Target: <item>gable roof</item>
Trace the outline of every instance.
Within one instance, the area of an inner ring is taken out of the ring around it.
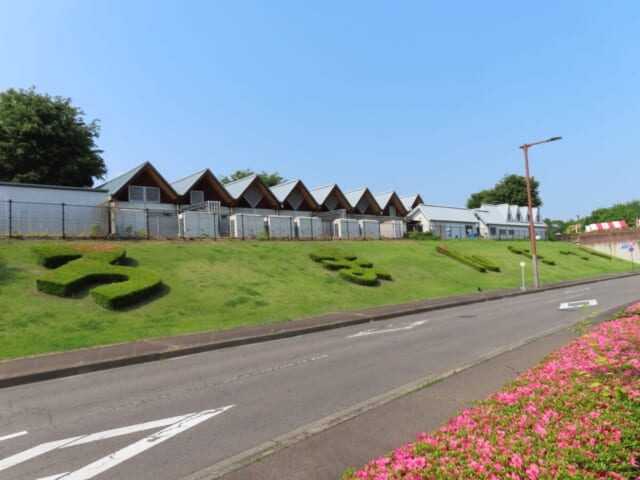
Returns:
[[[306,202],[312,210],[318,210],[320,206],[301,180],[290,180],[271,187],[270,188],[271,191],[280,203],[283,208],[285,207],[285,203],[294,192],[298,192]],[[296,210],[299,208],[293,208]]]
[[[344,194],[354,210],[355,213],[364,214],[381,215],[382,209],[371,193],[368,188],[364,187],[352,191],[346,192]],[[364,211],[360,210],[360,205],[366,205]]]
[[[473,224],[479,221],[475,214],[474,210],[461,207],[455,207],[431,205],[421,204],[416,207],[409,213],[408,217],[415,217],[419,212],[430,221],[448,222],[457,223]]]
[[[203,181],[207,183],[220,199],[221,202],[226,205],[231,205],[233,202],[233,198],[218,179],[213,174],[208,168],[206,168],[177,181],[171,183],[171,185],[179,197],[185,197],[197,185]]]
[[[529,226],[528,215],[528,208],[526,207],[504,204],[495,205],[487,204],[482,204],[482,206],[475,210],[478,215],[485,224],[496,225]],[[542,221],[538,222],[534,221],[539,217],[539,207],[532,207],[532,213],[535,226],[542,227],[547,225]],[[518,213],[520,213],[520,220],[518,220]]]
[[[419,205],[424,203],[422,197],[418,194],[406,194],[408,195],[399,196],[400,201],[401,200],[407,211],[410,211]]]
[[[276,197],[257,174],[252,174],[252,175],[224,184],[224,186],[228,192],[233,198],[236,205],[244,199],[248,204],[252,205],[252,208],[263,208],[261,207],[256,207],[264,200],[265,206],[273,209],[277,209],[281,206]],[[252,191],[252,187],[256,189],[261,195],[261,199],[256,203],[244,196],[250,191]]]
[[[394,205],[396,212],[396,216],[404,216],[408,214],[408,210],[401,200],[395,192],[396,191],[391,191],[378,194],[373,194],[375,199],[382,209],[385,215],[389,215],[389,207]]]
[[[160,188],[161,192],[172,201],[177,201],[178,195],[171,186],[153,166],[148,160],[129,171],[124,173],[119,176],[96,187],[98,189],[107,190],[112,197],[121,193],[124,189],[130,185],[143,174],[148,174],[158,188]]]
[[[348,200],[338,186],[334,183],[309,190],[312,196],[320,207],[329,210],[344,209],[350,212],[352,208]],[[325,203],[330,197],[333,193],[337,203],[335,206],[330,206]]]

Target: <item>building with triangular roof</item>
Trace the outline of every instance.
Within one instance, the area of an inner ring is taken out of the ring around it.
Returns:
[[[224,186],[234,200],[234,207],[239,208],[280,210],[280,204],[278,200],[267,186],[257,174],[252,175],[224,184]]]
[[[373,195],[376,201],[382,209],[382,215],[389,217],[402,217],[406,216],[408,212],[400,198],[394,191],[392,191]]]
[[[410,194],[406,195],[399,196],[399,197],[405,207],[406,211],[409,212],[419,205],[424,203],[422,197],[418,194]]]
[[[171,185],[178,195],[178,202],[182,205],[195,205],[210,201],[217,201],[223,206],[229,207],[233,205],[234,200],[219,180],[215,177],[208,167],[184,178],[171,183]]]
[[[131,170],[122,174],[115,178],[104,183],[96,187],[96,189],[107,190],[110,202],[125,202],[148,205],[170,204],[175,205],[178,201],[178,196],[171,186],[153,166],[150,162],[144,162]]]
[[[373,195],[368,188],[365,187],[343,193],[349,202],[353,209],[353,213],[361,215],[378,216],[382,213],[382,209],[375,199]]]
[[[331,212],[341,210],[343,210],[347,213],[351,212],[352,208],[349,202],[346,198],[344,194],[340,189],[336,183],[315,188],[310,190],[311,195],[320,206],[320,212]]]
[[[270,187],[271,191],[279,201],[283,210],[304,211],[311,213],[319,210],[320,206],[303,183],[299,180],[292,180]]]

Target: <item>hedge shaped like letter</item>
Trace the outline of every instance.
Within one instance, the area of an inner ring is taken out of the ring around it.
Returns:
[[[438,252],[472,268],[482,273],[486,273],[488,268],[486,264],[480,261],[475,258],[464,255],[454,251],[444,245],[440,245],[435,248]]]
[[[368,286],[374,286],[379,285],[379,279],[392,280],[391,274],[384,270],[373,267],[373,263],[367,260],[359,259],[358,256],[351,254],[345,254],[332,249],[323,249],[309,253],[310,258],[319,263],[329,270],[337,270],[341,278],[345,280],[359,285]]]
[[[506,247],[513,253],[524,256],[528,258],[532,259],[532,255],[528,249],[521,249],[511,246]],[[554,267],[557,263],[553,260],[543,256],[537,253],[537,258],[543,263]]]
[[[98,304],[109,309],[117,309],[137,303],[148,297],[160,288],[162,280],[154,273],[147,270],[116,265],[125,258],[126,253],[123,248],[104,245],[44,245],[33,248],[37,263],[48,268],[55,268],[37,279],[36,284],[39,291],[58,296],[70,296],[87,284],[108,283],[91,289],[91,295]]]

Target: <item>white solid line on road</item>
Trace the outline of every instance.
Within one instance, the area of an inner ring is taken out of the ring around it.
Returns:
[[[1,460],[0,461],[0,471],[4,470],[54,450],[75,446],[146,430],[170,426],[169,428],[179,425],[183,422],[194,417],[198,418],[202,415],[207,415],[205,419],[210,418],[231,408],[233,405],[216,409],[179,416],[153,421],[146,422],[130,426],[108,430],[88,435],[78,436],[50,442],[46,442]],[[66,478],[59,476],[64,474],[58,474],[51,477],[46,477],[47,480],[51,479]]]
[[[112,453],[80,469],[70,473],[64,474],[56,480],[88,480],[149,449],[169,439],[174,436],[187,430],[233,407],[227,406],[218,409],[200,412],[185,416],[179,421],[158,432],[151,435],[120,450]]]
[[[596,299],[591,299],[589,300],[585,300],[569,302],[565,302],[561,303],[558,309],[561,310],[571,310],[579,308],[588,306],[590,307],[599,305]]]
[[[352,335],[347,336],[346,338],[352,338],[383,333],[390,333],[402,331],[410,330],[418,326],[425,324],[428,320],[420,320],[401,327],[393,328],[369,329],[371,330],[362,331]]]
[[[0,437],[0,442],[3,441],[18,437],[28,434],[28,432],[26,431],[23,431],[19,432],[7,435]]]

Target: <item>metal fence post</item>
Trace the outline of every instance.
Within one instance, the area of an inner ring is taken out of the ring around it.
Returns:
[[[61,205],[62,209],[62,237],[64,240],[65,236],[65,204],[63,201]]]
[[[11,199],[10,198],[8,202],[9,204],[9,238],[13,237],[12,236],[12,203],[13,203]]]
[[[150,237],[150,233],[149,218],[149,209],[147,208],[145,209],[146,217],[146,235],[147,241]]]

